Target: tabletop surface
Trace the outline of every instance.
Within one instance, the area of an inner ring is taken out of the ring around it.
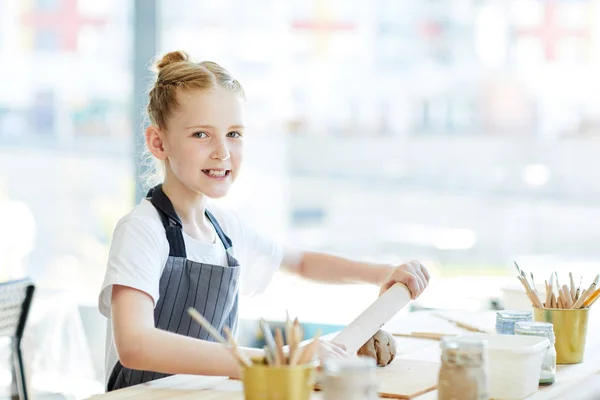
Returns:
[[[232,400],[243,399],[242,382],[222,377],[215,377],[184,375],[175,375],[169,377],[119,390],[93,396],[93,400],[142,399],[191,399]],[[600,316],[591,310],[584,362],[579,364],[557,366],[556,380],[554,384],[543,387],[527,398],[532,400],[574,398],[579,400],[592,399],[600,399],[600,326]],[[466,331],[437,316],[439,313],[424,311],[398,316],[392,320],[382,328],[391,333],[408,333],[416,331],[457,334]],[[397,357],[407,359],[440,362],[439,341],[406,337],[396,337],[397,345]],[[495,322],[495,312],[474,312],[444,311],[443,315],[489,331],[493,330]],[[431,400],[438,398],[435,390],[414,398],[418,400]],[[315,392],[311,399],[322,399],[322,394]]]

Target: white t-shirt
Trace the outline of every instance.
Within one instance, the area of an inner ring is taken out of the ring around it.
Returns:
[[[146,293],[151,296],[156,307],[159,296],[159,281],[169,253],[169,246],[159,214],[150,201],[144,199],[117,223],[113,235],[105,277],[99,296],[99,311],[108,318],[105,355],[105,385],[118,359],[112,335],[111,312],[112,286],[116,284],[132,287]],[[207,208],[215,217],[224,232],[232,241],[231,255],[238,260],[240,267],[240,288],[242,294],[247,295],[259,294],[264,291],[283,259],[284,253],[281,245],[262,236],[245,223],[233,212],[210,204]],[[212,243],[199,242],[183,232],[187,258],[195,262],[226,266],[227,258],[224,246],[215,232],[216,241]]]

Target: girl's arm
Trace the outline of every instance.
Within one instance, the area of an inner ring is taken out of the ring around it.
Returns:
[[[298,274],[303,277],[316,281],[336,283],[368,283],[381,286],[381,293],[397,282],[405,284],[411,292],[413,299],[419,296],[428,284],[430,276],[426,268],[417,261],[411,261],[398,266],[361,262],[323,253],[305,252],[300,257],[295,253],[286,254],[283,263],[287,269]]]
[[[361,262],[323,253],[309,252],[305,252],[301,254],[295,253],[286,254],[283,261],[284,267],[289,270],[311,280],[328,283],[368,283],[377,285],[381,285],[393,269],[392,265],[369,263]]]
[[[140,370],[147,370],[170,374],[190,374],[239,377],[240,369],[237,362],[223,344],[192,338],[158,329],[154,327],[154,318],[153,301],[149,295],[141,291],[126,286],[114,285],[112,296],[112,317],[114,341],[119,359],[124,367]],[[250,357],[263,357],[263,351],[258,349],[238,348]]]

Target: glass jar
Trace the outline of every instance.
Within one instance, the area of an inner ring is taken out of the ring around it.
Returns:
[[[498,311],[496,315],[496,333],[501,334],[514,335],[514,326],[516,322],[523,321],[532,321],[532,311],[508,310],[504,310],[502,311]]]
[[[489,399],[489,393],[487,371],[487,344],[483,339],[454,337],[447,337],[442,340],[441,345],[442,353],[441,358],[442,364],[440,368],[438,384],[438,400],[485,400]]]
[[[372,357],[357,356],[340,359],[332,359],[326,360],[324,367],[323,384],[324,400],[378,400],[378,383],[376,373],[376,362]]]
[[[516,335],[528,335],[545,337],[550,341],[550,345],[546,351],[543,362],[539,381],[540,385],[549,385],[554,383],[556,374],[556,361],[555,338],[552,323],[542,322],[522,321],[516,323],[514,330]]]

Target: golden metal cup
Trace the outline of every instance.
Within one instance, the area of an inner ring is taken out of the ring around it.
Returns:
[[[309,400],[315,384],[316,378],[316,363],[305,364],[297,366],[292,366],[286,365],[279,367],[266,365],[257,360],[253,360],[254,362],[253,366],[244,368],[242,372],[242,378],[246,400]]]
[[[571,364],[580,363],[583,361],[588,324],[589,308],[577,309],[542,309],[534,307],[534,320],[538,322],[548,322],[553,324],[555,339],[555,347],[557,355],[557,364]]]

